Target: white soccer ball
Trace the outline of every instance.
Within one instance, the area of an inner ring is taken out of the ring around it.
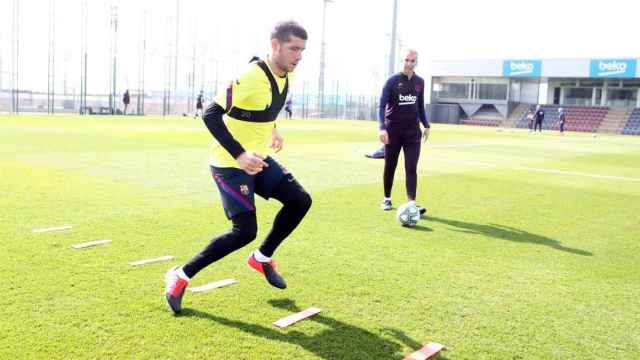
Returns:
[[[405,204],[399,207],[397,211],[396,218],[400,223],[401,225],[409,227],[416,226],[420,218],[420,213],[418,208],[415,205]]]

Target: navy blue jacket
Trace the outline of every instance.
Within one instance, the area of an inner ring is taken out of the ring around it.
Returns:
[[[379,127],[381,131],[390,127],[395,128],[410,128],[418,125],[418,120],[422,123],[424,127],[429,128],[430,126],[426,118],[424,100],[424,80],[415,74],[410,79],[403,73],[399,73],[390,77],[385,84],[382,93],[380,100],[379,119]]]

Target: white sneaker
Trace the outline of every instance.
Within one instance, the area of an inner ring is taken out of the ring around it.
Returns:
[[[380,205],[380,208],[383,210],[387,211],[392,210],[392,204],[391,200],[383,199],[383,200]]]

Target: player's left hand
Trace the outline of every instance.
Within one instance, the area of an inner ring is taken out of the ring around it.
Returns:
[[[423,132],[423,141],[426,142],[429,136],[430,132],[430,128],[425,128]]]
[[[275,150],[276,153],[280,151],[283,147],[283,143],[284,141],[283,137],[279,134],[275,127],[272,131],[272,141],[270,147]]]

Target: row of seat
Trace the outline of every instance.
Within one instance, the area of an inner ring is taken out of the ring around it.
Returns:
[[[632,135],[640,135],[640,108],[637,108],[632,111],[626,124],[623,130],[623,134]]]
[[[597,132],[611,108],[602,106],[594,107],[567,106],[555,105],[542,105],[541,107],[545,113],[545,117],[543,123],[543,130],[559,130],[560,123],[558,109],[562,107],[565,111],[566,117],[565,125],[564,129],[568,131]],[[494,116],[482,116],[477,114],[471,118],[462,120],[462,124],[471,125],[496,127],[501,125],[502,121]],[[640,108],[636,108],[631,113],[622,131],[623,134],[636,135],[640,135]],[[526,111],[518,120],[515,125],[518,128],[527,128],[530,126]],[[532,105],[529,109],[535,111],[536,105]]]
[[[543,123],[543,129],[550,130],[559,130],[560,125],[558,109],[562,107],[566,113],[565,130],[573,131],[596,132],[609,111],[609,107],[582,107],[570,106],[548,105],[542,105],[541,108],[545,113],[545,117]],[[515,127],[522,128],[529,128],[529,120],[526,111],[518,122]],[[530,110],[535,111],[535,106],[531,106]]]

